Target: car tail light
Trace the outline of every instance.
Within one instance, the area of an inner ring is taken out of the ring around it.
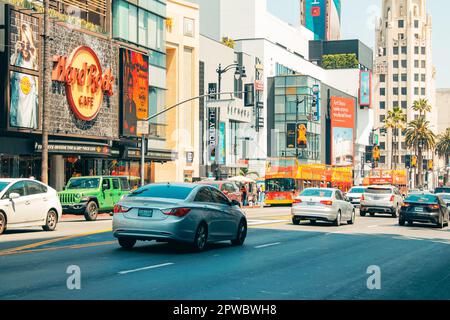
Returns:
[[[410,207],[410,203],[403,203],[402,207]]]
[[[126,207],[116,204],[114,207],[114,214],[123,213],[129,212],[132,209],[127,207]]]
[[[294,199],[293,203],[295,204],[302,203],[302,200],[300,199]]]
[[[333,201],[329,200],[324,200],[320,201],[320,203],[325,205],[330,206],[333,204]]]
[[[179,217],[183,217],[188,214],[191,210],[190,208],[173,208],[175,209],[163,210],[161,211],[166,215]]]
[[[390,202],[394,202],[395,197],[394,196],[393,194],[390,199]]]
[[[428,206],[429,208],[434,209],[439,209],[439,205],[437,204],[432,204]]]
[[[365,198],[363,194],[360,199],[361,200],[365,200]]]

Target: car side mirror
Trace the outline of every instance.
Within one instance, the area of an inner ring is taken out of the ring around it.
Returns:
[[[231,205],[232,206],[240,206],[240,202],[239,201],[233,199],[233,201],[232,199],[230,203]]]
[[[16,193],[12,193],[10,194],[9,195],[9,199],[12,200],[20,198],[20,194]]]

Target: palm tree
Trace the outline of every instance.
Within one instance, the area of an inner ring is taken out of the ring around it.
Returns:
[[[424,116],[427,112],[431,112],[432,108],[429,104],[427,99],[421,99],[414,101],[412,108],[414,111],[419,112],[420,117]]]
[[[423,117],[419,117],[419,118],[410,122],[406,131],[405,141],[408,147],[408,148],[412,149],[417,152],[418,162],[418,182],[419,186],[423,186],[423,153],[434,149],[436,145],[436,136],[430,129],[430,123]]]
[[[399,138],[398,138],[400,130],[404,130],[406,127],[406,115],[400,108],[396,107],[393,110],[389,111],[387,116],[385,120],[384,128],[392,130],[393,134],[393,138],[391,141],[391,146],[394,169],[398,168],[397,167],[397,161],[396,152],[400,148],[394,148],[394,143],[399,142]],[[391,163],[391,170],[392,168],[392,161]]]
[[[449,167],[450,163],[450,128],[447,128],[446,131],[438,136],[438,141],[436,145],[436,153],[437,153],[439,157],[441,157],[445,159],[445,164],[446,170],[445,179],[444,183],[447,183],[449,180],[447,168]]]

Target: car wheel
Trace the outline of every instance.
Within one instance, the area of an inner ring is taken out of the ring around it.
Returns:
[[[373,217],[375,216],[375,213],[370,213],[370,216]]]
[[[317,223],[317,221],[315,220],[310,220],[310,224],[312,225],[316,225]]]
[[[94,221],[97,219],[98,213],[98,206],[95,201],[90,201],[87,205],[86,209],[84,214],[86,221]]]
[[[392,213],[392,217],[395,218],[397,218],[399,215],[399,209],[400,208],[396,207],[394,213]]]
[[[301,221],[298,217],[293,217],[292,219],[292,223],[295,225],[299,225]]]
[[[401,219],[399,221],[399,225],[402,226],[406,225],[405,224],[405,220]]]
[[[410,220],[409,222],[408,220],[408,225],[411,226],[413,226],[414,222],[415,221]]]
[[[3,233],[6,229],[6,217],[4,213],[2,212],[0,212],[0,235],[3,234]]]
[[[341,212],[339,209],[336,220],[334,221],[334,225],[336,226],[340,226],[341,224]]]
[[[207,242],[208,235],[207,230],[205,223],[201,223],[197,228],[193,244],[193,248],[197,251],[202,251],[205,249]]]
[[[350,220],[346,222],[350,225],[353,225],[355,222],[355,215],[356,217],[355,209],[353,209],[352,214],[351,220]]]
[[[52,209],[47,214],[46,220],[46,224],[42,227],[44,231],[53,231],[57,228],[56,227],[58,220],[58,216],[56,211]]]
[[[243,245],[244,242],[246,238],[247,232],[247,225],[245,220],[241,220],[238,227],[236,239],[232,240],[231,241],[232,245],[239,246]]]
[[[366,212],[362,211],[360,211],[360,216],[365,217],[366,216]]]
[[[118,238],[119,245],[125,249],[132,249],[135,245],[137,241],[135,240],[137,239],[129,238],[125,238],[121,237],[123,238]]]

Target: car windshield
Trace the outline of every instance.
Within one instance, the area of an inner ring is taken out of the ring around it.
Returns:
[[[408,196],[405,200],[405,202],[422,203],[437,203],[438,201],[437,197],[435,195],[427,194],[415,194]]]
[[[100,179],[98,178],[76,178],[78,179],[73,179],[69,181],[69,183],[67,187],[67,189],[96,189],[99,187],[100,183]]]
[[[305,189],[300,195],[300,196],[311,197],[322,197],[329,198],[332,196],[332,192],[331,190],[313,189]]]
[[[393,191],[389,188],[367,188],[366,193],[375,194],[391,194],[392,192]]]
[[[353,188],[347,193],[363,193],[365,192],[365,188]]]
[[[270,179],[266,180],[266,191],[270,191],[281,192],[287,191],[290,192],[295,190],[295,180],[293,179]]]
[[[138,189],[131,193],[128,197],[149,198],[163,198],[168,199],[183,200],[187,198],[192,191],[192,187],[179,186],[175,186],[169,184],[165,185],[149,185]]]
[[[4,182],[0,182],[0,192],[4,190],[8,185],[10,183]]]
[[[450,187],[439,187],[435,189],[435,193],[450,193]]]

